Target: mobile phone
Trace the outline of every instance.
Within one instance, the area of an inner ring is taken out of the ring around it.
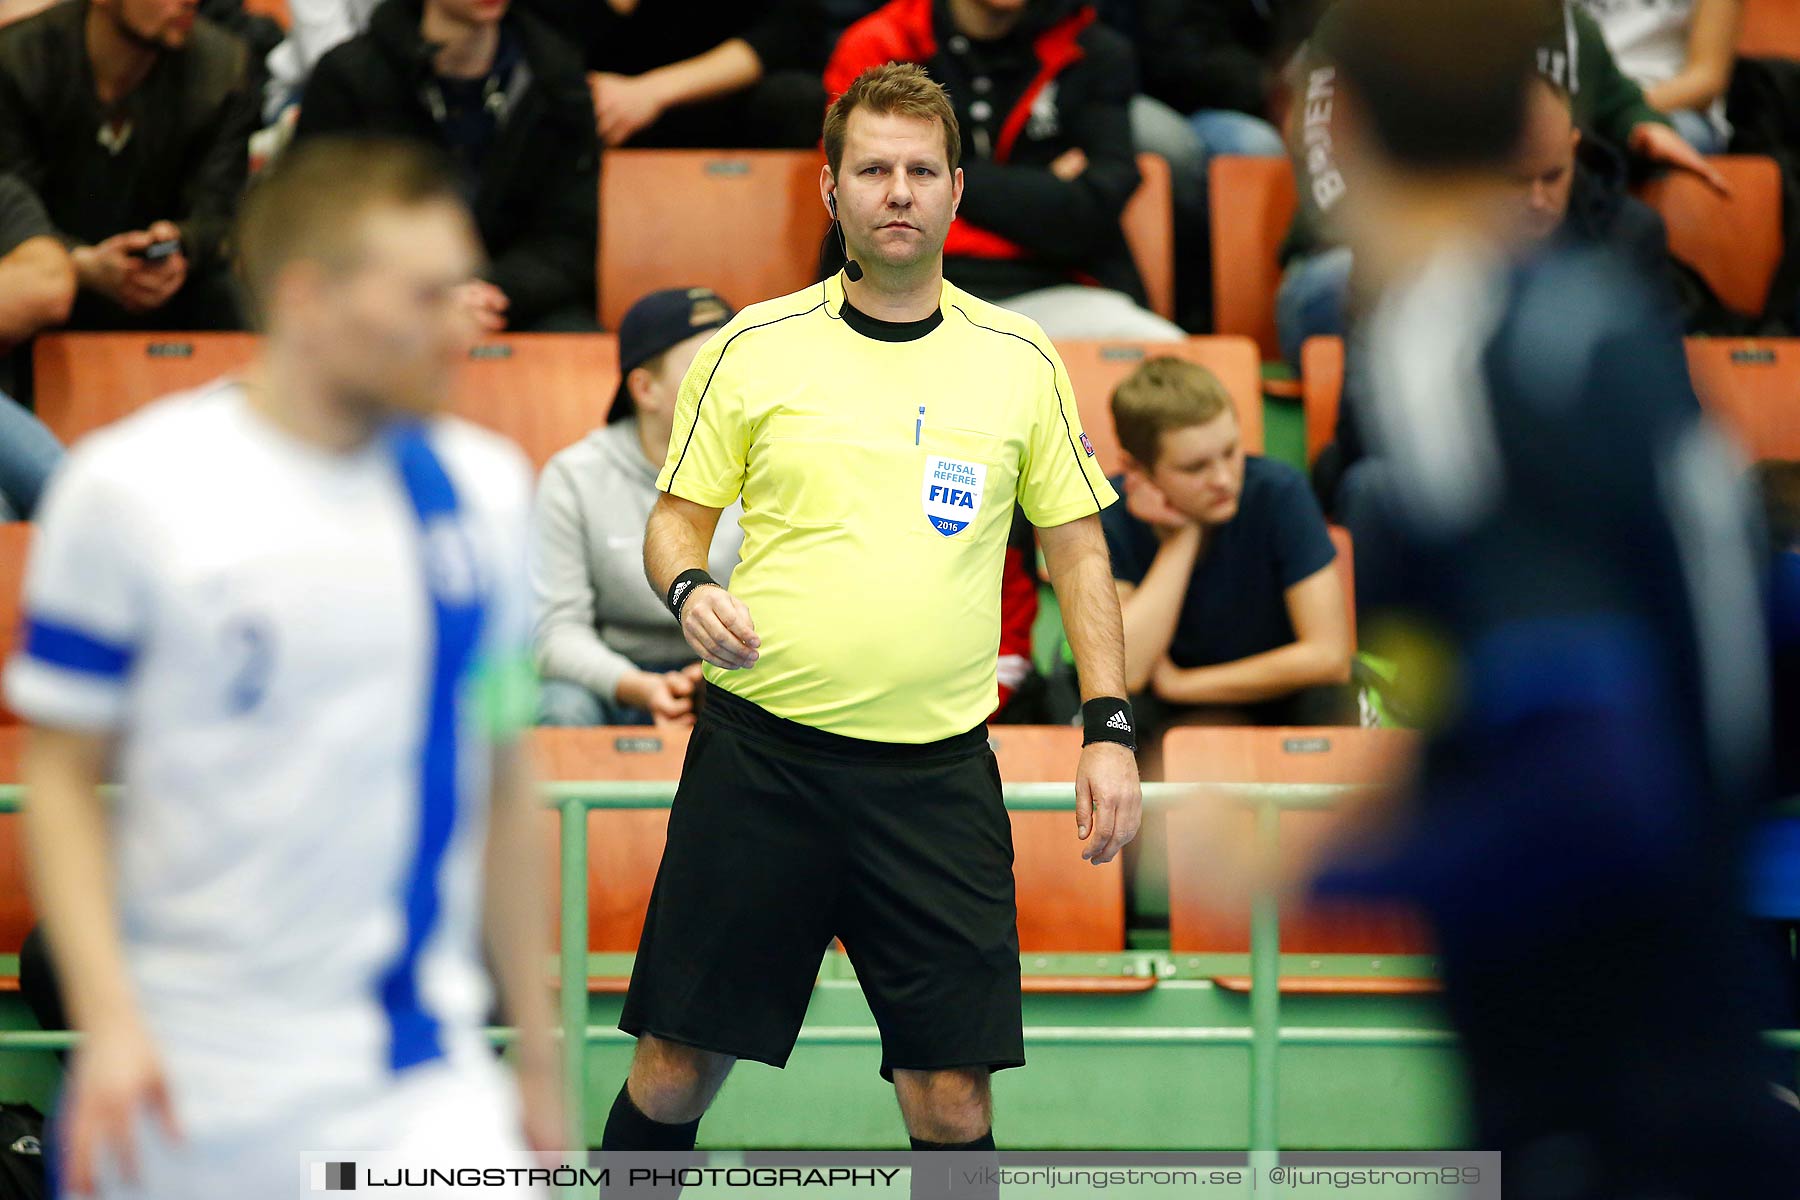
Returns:
[[[141,251],[133,252],[133,256],[148,262],[158,262],[178,252],[182,248],[179,238],[172,238],[153,242]]]

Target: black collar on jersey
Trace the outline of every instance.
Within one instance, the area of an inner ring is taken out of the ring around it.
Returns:
[[[839,314],[849,327],[865,337],[886,342],[908,342],[923,338],[943,322],[942,309],[935,310],[926,318],[908,322],[890,322],[871,317],[855,308],[845,295]]]

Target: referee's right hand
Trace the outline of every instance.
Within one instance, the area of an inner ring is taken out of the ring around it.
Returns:
[[[747,606],[724,588],[715,584],[701,584],[682,606],[682,629],[689,646],[705,661],[727,670],[747,669],[755,663],[759,655],[760,642]]]

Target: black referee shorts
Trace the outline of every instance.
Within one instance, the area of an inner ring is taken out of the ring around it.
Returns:
[[[882,1034],[881,1076],[891,1081],[893,1070],[984,1066],[995,1070],[1024,1064],[1020,974],[1010,825],[985,727],[936,743],[913,746],[850,739],[789,721],[710,684],[691,738],[619,1028],[783,1067],[797,1038],[824,953],[834,936],[842,940]]]

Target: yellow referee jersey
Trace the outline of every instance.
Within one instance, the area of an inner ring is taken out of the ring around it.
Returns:
[[[877,322],[846,306],[841,277],[745,309],[707,341],[682,383],[660,489],[718,509],[742,497],[744,544],[730,589],[747,604],[761,641],[759,660],[746,671],[705,670],[707,679],[779,716],[842,735],[883,742],[922,743],[950,737],[981,724],[995,708],[1002,566],[1015,500],[1035,526],[1050,527],[1097,513],[1116,499],[1083,434],[1068,374],[1048,339],[1034,322],[944,284],[939,314],[908,326]]]

